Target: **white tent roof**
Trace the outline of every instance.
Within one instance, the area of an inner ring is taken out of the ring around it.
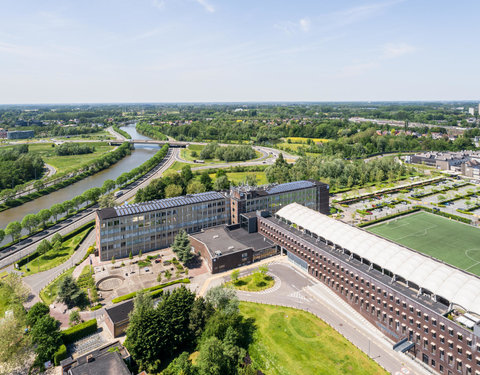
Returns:
[[[313,233],[344,248],[373,263],[392,272],[397,275],[418,285],[470,311],[480,314],[480,279],[474,276],[461,271],[436,260],[352,226],[339,221],[296,203],[292,203],[279,210],[277,215],[308,230]]]

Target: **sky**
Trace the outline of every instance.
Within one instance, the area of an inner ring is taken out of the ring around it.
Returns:
[[[480,100],[480,1],[466,1],[426,0],[347,1],[341,0],[83,0],[0,0],[0,104],[155,102],[344,101],[447,100]]]

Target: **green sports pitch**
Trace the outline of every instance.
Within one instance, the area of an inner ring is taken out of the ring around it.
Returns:
[[[366,228],[369,231],[387,239],[438,259],[474,274],[480,276],[480,229],[436,215],[423,212],[414,214],[396,219]]]

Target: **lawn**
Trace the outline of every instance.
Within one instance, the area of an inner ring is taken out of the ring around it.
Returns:
[[[26,276],[51,269],[67,261],[72,255],[86,235],[93,229],[90,227],[68,240],[63,242],[61,247],[58,249],[51,249],[44,254],[23,265],[20,269],[24,276]]]
[[[388,374],[382,368],[332,328],[315,316],[305,311],[291,308],[253,303],[240,302],[240,312],[247,318],[253,318],[256,329],[253,342],[249,347],[248,351],[254,364],[268,375],[344,375],[348,374],[363,375]]]
[[[424,212],[418,213],[367,228],[367,230],[390,240],[428,255],[467,271],[480,276],[480,229],[436,215]]]
[[[58,173],[77,170],[81,166],[88,163],[102,155],[114,149],[114,146],[109,146],[108,143],[102,142],[89,142],[88,145],[93,145],[96,151],[90,154],[76,155],[58,156],[54,153],[56,148],[52,147],[53,143],[33,144],[29,144],[29,152],[35,153],[40,155],[46,163],[51,165],[56,169]],[[11,148],[14,146],[6,146],[5,149]]]
[[[297,137],[288,137],[286,138],[287,142],[289,140],[293,143],[302,143],[306,144],[309,139],[313,140],[313,142],[318,143],[322,143],[330,141],[327,139],[319,138],[315,138]]]
[[[246,276],[242,277],[235,281],[231,281],[226,283],[227,286],[232,286],[237,289],[247,291],[255,292],[265,290],[271,288],[274,284],[274,280],[271,276],[258,273],[257,275],[253,274]]]
[[[267,178],[265,172],[258,171],[256,172],[233,172],[227,173],[227,176],[229,180],[233,183],[238,185],[239,184],[245,181],[247,175],[256,175],[257,179],[257,184],[260,185],[264,185],[268,183]],[[216,174],[210,174],[209,176],[211,177],[213,182],[216,178]]]
[[[65,272],[59,277],[57,278],[45,287],[40,293],[40,297],[44,303],[48,305],[52,304],[55,300],[57,296],[58,291],[58,287],[60,283],[66,276],[70,276],[72,275],[75,268],[76,267],[72,267]]]

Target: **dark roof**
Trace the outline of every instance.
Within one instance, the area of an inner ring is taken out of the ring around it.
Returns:
[[[212,191],[210,192],[206,192],[183,196],[175,197],[152,201],[134,204],[128,204],[112,208],[108,208],[97,211],[100,219],[105,219],[141,213],[189,205],[199,203],[223,199],[227,199],[224,195],[218,192]]]
[[[116,323],[121,322],[129,318],[128,317],[129,313],[133,310],[134,304],[133,300],[129,300],[111,307],[105,308],[105,311],[108,315],[112,321],[114,323]]]
[[[276,185],[265,189],[266,193],[270,195],[272,194],[276,194],[285,192],[308,188],[310,187],[314,187],[315,185],[316,184],[311,181],[305,180],[300,180],[302,181],[297,181]]]
[[[111,351],[94,358],[91,362],[86,361],[83,363],[71,368],[70,370],[72,375],[100,375],[98,374],[107,375],[131,375],[119,352]]]
[[[226,255],[249,249],[256,251],[274,246],[272,242],[268,240],[264,241],[263,237],[258,233],[248,233],[244,228],[238,228],[230,230],[225,225],[221,225],[207,229],[199,233],[189,235],[205,244],[212,258],[216,257],[215,251],[220,251],[222,255]]]

